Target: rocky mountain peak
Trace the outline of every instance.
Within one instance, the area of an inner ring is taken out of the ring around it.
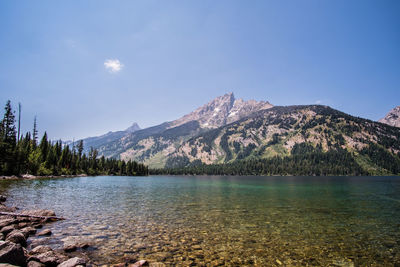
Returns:
[[[202,128],[217,128],[229,123],[233,122],[246,116],[254,112],[262,109],[266,109],[273,106],[268,102],[251,100],[245,101],[242,99],[235,99],[234,95],[232,92],[216,98],[201,107],[177,120],[173,121],[170,128],[181,125],[190,121],[198,121]]]
[[[125,131],[128,132],[132,133],[141,129],[139,126],[135,121],[131,126],[126,129]]]
[[[379,122],[387,124],[392,126],[399,127],[400,127],[400,106],[396,106],[398,107],[393,108],[385,117],[379,120]]]

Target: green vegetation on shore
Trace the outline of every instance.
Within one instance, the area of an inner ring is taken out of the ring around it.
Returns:
[[[96,175],[126,175],[131,176],[148,174],[148,167],[134,161],[124,161],[102,157],[98,158],[98,151],[92,148],[87,155],[83,153],[83,142],[81,141],[71,147],[67,145],[63,145],[61,141],[52,142],[48,139],[46,131],[38,143],[37,123],[35,118],[32,134],[28,131],[24,136],[20,136],[18,124],[18,134],[16,128],[15,115],[9,100],[6,104],[3,118],[0,124],[0,175],[15,175],[28,174],[45,176],[56,175],[75,175],[79,174]]]

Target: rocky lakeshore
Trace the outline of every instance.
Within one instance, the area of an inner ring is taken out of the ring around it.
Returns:
[[[63,249],[52,249],[48,244],[52,234],[51,229],[42,229],[45,225],[53,222],[57,220],[64,220],[64,218],[57,217],[54,211],[50,210],[29,210],[21,211],[16,207],[9,207],[5,205],[6,197],[0,194],[0,267],[12,266],[43,267],[54,267],[97,266],[96,264],[92,264],[86,252],[91,249],[96,249],[91,244],[86,242],[70,243],[65,243]],[[160,267],[165,265],[160,262],[149,262],[145,260],[140,260],[124,259],[120,262],[115,264],[101,266],[121,267],[126,266],[132,267],[147,266]],[[28,238],[36,237],[33,241]]]
[[[32,179],[51,178],[69,178],[80,177],[84,177],[88,176],[86,174],[70,175],[61,175],[57,176],[53,175],[44,176],[40,176],[28,174],[24,174],[19,176],[14,175],[10,176],[0,176],[0,180],[15,180],[28,179],[26,180]]]
[[[36,210],[20,211],[15,207],[8,207],[4,205],[6,197],[0,195],[0,240],[0,263],[5,263],[9,265],[34,267],[55,266],[67,267],[82,266],[86,266],[88,259],[83,253],[80,257],[74,255],[70,255],[65,251],[56,251],[41,242],[32,242],[28,241],[30,236],[46,237],[52,234],[49,229],[41,230],[44,225],[60,218],[56,217],[54,212],[50,210]]]

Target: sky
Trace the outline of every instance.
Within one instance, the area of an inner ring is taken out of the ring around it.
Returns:
[[[327,105],[356,116],[377,120],[400,103],[400,0],[361,0],[247,1],[243,0],[127,1],[20,1],[0,0],[0,106],[10,99],[15,109],[20,101],[22,108],[22,132],[31,131],[35,115],[41,134],[45,129],[51,139],[75,140],[86,137],[100,135],[110,131],[122,130],[136,122],[143,128],[179,118],[218,96],[231,92],[238,98],[270,101],[274,105],[313,104]]]

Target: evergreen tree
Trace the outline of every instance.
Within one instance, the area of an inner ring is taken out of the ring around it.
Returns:
[[[5,108],[4,116],[1,122],[0,151],[1,164],[0,169],[1,167],[3,173],[8,174],[13,174],[15,170],[14,169],[16,165],[16,155],[15,151],[16,143],[16,137],[15,116],[13,110],[12,112],[11,102],[7,101]]]
[[[35,148],[37,144],[38,135],[37,126],[37,117],[35,115],[34,119],[34,122],[32,136],[32,141]]]

